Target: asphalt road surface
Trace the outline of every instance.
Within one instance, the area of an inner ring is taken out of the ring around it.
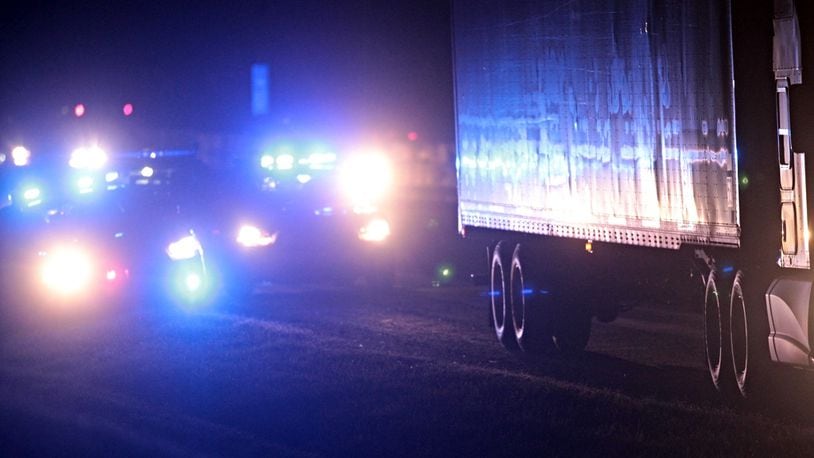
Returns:
[[[703,366],[701,315],[693,311],[644,306],[632,310],[612,324],[596,324],[588,350],[582,357],[567,359],[551,355],[532,360],[506,351],[496,342],[488,326],[486,302],[482,289],[461,283],[433,288],[417,275],[387,294],[360,291],[357,286],[336,284],[264,285],[246,302],[193,311],[172,310],[157,304],[130,304],[77,316],[35,320],[3,332],[0,359],[0,456],[73,455],[438,456],[533,455],[806,455],[814,444],[814,415],[807,414],[814,402],[806,383],[789,408],[762,410],[730,406],[714,396]]]
[[[467,266],[480,261],[486,266],[485,254],[455,237],[454,201],[423,213],[413,208],[410,230],[402,232],[398,285],[390,292],[367,291],[356,284],[323,279],[309,283],[266,283],[248,299],[188,311],[162,303],[130,301],[86,310],[45,310],[22,321],[4,322],[0,336],[0,456],[468,456],[688,456],[710,455],[809,456],[814,447],[814,389],[808,376],[777,371],[779,384],[765,402],[738,406],[714,394],[704,364],[701,310],[684,304],[642,303],[609,324],[595,323],[587,351],[577,358],[553,355],[531,358],[507,351],[498,344],[489,325],[486,291],[465,281]],[[454,278],[448,285],[432,286],[441,267],[447,267]]]

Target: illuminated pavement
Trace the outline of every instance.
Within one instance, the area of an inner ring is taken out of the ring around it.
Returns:
[[[89,319],[33,324],[4,331],[0,360],[0,451],[3,456],[53,454],[110,455],[188,455],[193,454],[287,456],[397,455],[476,456],[513,452],[522,454],[585,453],[628,454],[765,453],[777,446],[792,455],[811,445],[812,415],[788,410],[773,416],[732,411],[713,397],[702,363],[701,317],[697,313],[650,308],[633,309],[612,325],[597,325],[588,353],[579,360],[567,361],[551,356],[529,362],[500,348],[490,333],[483,291],[471,286],[427,287],[417,283],[385,295],[365,293],[343,285],[265,285],[248,301],[190,313],[167,310],[157,304],[137,304]],[[751,434],[751,443],[736,440]]]

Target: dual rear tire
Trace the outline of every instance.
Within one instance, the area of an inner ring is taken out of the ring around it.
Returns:
[[[758,396],[761,386],[765,389],[768,381],[765,377],[769,364],[767,341],[768,329],[767,317],[763,310],[759,290],[750,289],[743,271],[737,271],[731,281],[723,280],[717,271],[713,270],[706,281],[704,308],[705,326],[705,344],[708,370],[714,387],[725,397],[734,397],[738,399],[750,399]]]
[[[519,349],[530,354],[539,354],[555,348],[566,355],[583,351],[590,336],[591,316],[577,301],[562,296],[551,290],[548,277],[539,264],[541,256],[526,245],[518,244],[513,247],[505,242],[499,242],[493,250],[491,260],[491,322],[498,341],[511,350]]]

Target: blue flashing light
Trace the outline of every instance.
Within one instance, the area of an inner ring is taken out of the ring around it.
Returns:
[[[527,288],[522,290],[522,294],[525,296],[529,296],[534,294],[535,291],[534,290],[530,288]]]
[[[722,272],[728,274],[728,273],[732,273],[734,271],[734,267],[730,265],[729,265],[722,267]]]

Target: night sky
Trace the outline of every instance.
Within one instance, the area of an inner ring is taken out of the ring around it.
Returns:
[[[55,5],[43,1],[3,6],[2,75],[2,130],[58,118],[64,108],[81,102],[89,106],[121,107],[126,102],[133,103],[140,120],[155,126],[211,132],[238,133],[290,124],[318,129],[324,126],[362,131],[420,131],[424,138],[450,141],[453,129],[449,15],[448,2],[427,0],[411,2],[305,0],[293,2],[170,2]],[[261,119],[251,117],[250,68],[256,61],[270,65],[270,115]]]

